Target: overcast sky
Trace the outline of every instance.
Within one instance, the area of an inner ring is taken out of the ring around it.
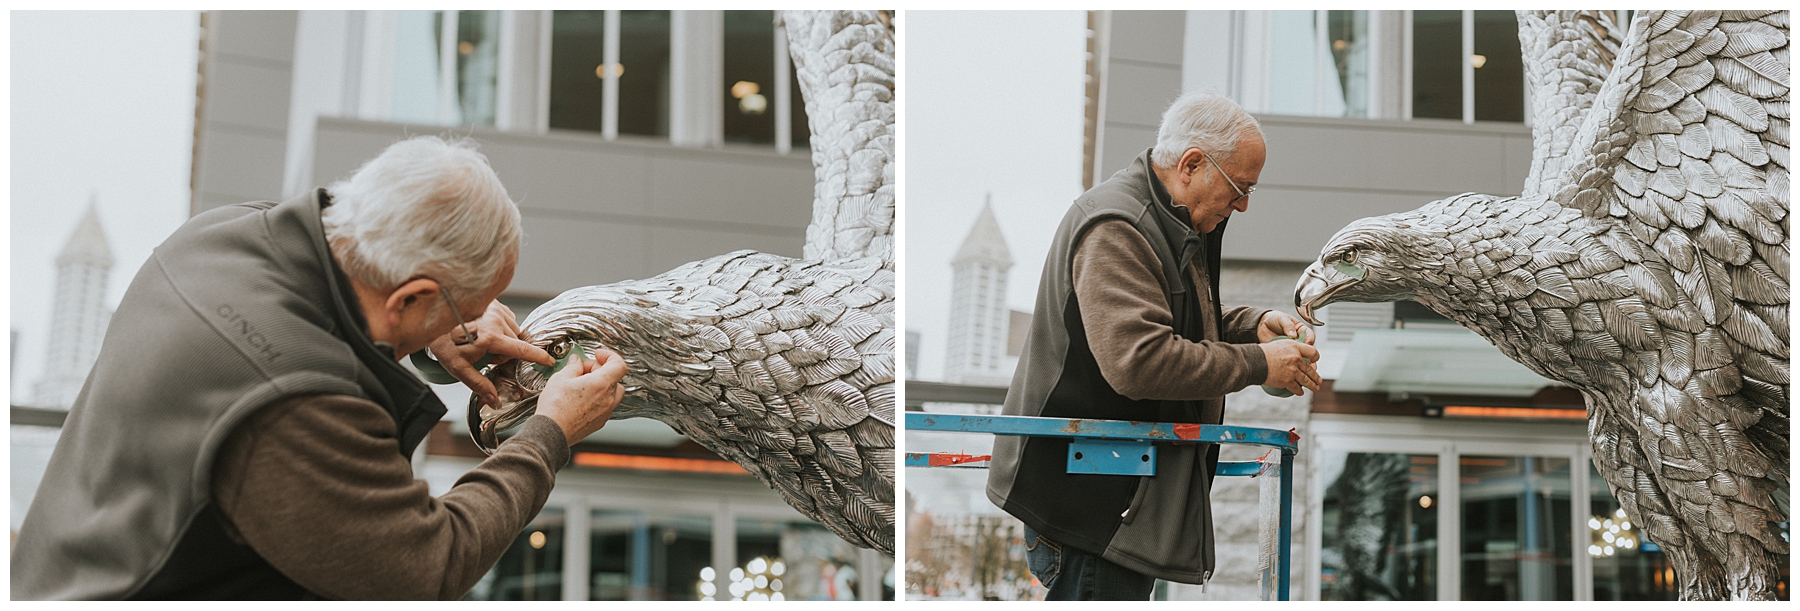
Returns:
[[[109,280],[107,305],[115,308],[131,278],[156,246],[187,218],[198,37],[198,13],[191,11],[117,12],[58,12],[14,11],[10,13],[11,101],[10,328],[18,333],[18,343],[12,347],[10,391],[14,404],[30,400],[30,386],[42,374],[53,296],[55,256],[69,238],[92,197],[97,197],[100,219],[115,261]]]
[[[921,333],[918,379],[942,380],[952,271],[949,261],[972,226],[986,194],[991,192],[996,216],[1015,262],[1009,276],[1008,304],[1015,310],[1032,311],[1038,279],[1054,228],[1081,189],[1085,26],[1085,12],[963,12],[907,11],[905,59],[905,326]]]

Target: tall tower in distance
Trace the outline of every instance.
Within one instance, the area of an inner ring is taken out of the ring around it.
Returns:
[[[953,280],[945,372],[947,382],[953,383],[1004,386],[1010,383],[1012,368],[1007,358],[1007,343],[1010,320],[1005,302],[1008,272],[1013,263],[1010,253],[992,210],[990,192],[973,227],[952,260]]]
[[[113,260],[99,220],[96,195],[91,197],[88,209],[56,260],[57,274],[45,372],[34,387],[35,403],[45,407],[67,408],[72,405],[96,359],[110,315],[105,303],[108,276]]]

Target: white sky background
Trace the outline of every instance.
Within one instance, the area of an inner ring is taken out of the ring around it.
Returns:
[[[11,96],[10,328],[18,332],[18,344],[12,347],[10,386],[13,404],[30,399],[30,387],[42,373],[54,290],[54,258],[73,232],[93,193],[98,195],[100,221],[115,258],[108,285],[107,305],[115,308],[129,282],[157,244],[187,219],[199,19],[194,11],[110,12],[58,12],[14,11],[10,13]]]
[[[906,15],[905,134],[906,330],[921,332],[918,380],[942,380],[952,276],[950,260],[972,226],[986,194],[992,192],[995,214],[1015,262],[1010,272],[1007,302],[1013,310],[1032,311],[1041,268],[1053,233],[1067,207],[1081,192],[1082,138],[1086,16],[1082,11],[1034,12],[907,11]]]

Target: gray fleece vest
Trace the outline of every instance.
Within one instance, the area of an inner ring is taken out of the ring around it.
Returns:
[[[446,410],[425,385],[367,337],[366,325],[326,245],[319,214],[329,200],[322,189],[284,203],[261,202],[217,208],[192,218],[160,245],[134,278],[111,321],[98,358],[69,415],[12,554],[11,586],[15,599],[226,598],[298,597],[307,595],[248,548],[227,538],[210,492],[213,457],[233,428],[265,405],[292,396],[316,394],[352,395],[383,405],[397,422],[399,452],[407,456]]]
[[[1156,180],[1146,151],[1128,167],[1079,197],[1066,214],[1053,240],[1040,281],[1034,317],[1003,408],[1006,415],[1217,424],[1222,420],[1223,400],[1195,401],[1132,400],[1118,393],[1103,377],[1086,338],[1071,276],[1074,251],[1086,229],[1106,218],[1129,222],[1149,243],[1163,268],[1164,294],[1173,315],[1174,332],[1182,337],[1218,340],[1221,326],[1217,292],[1219,243],[1224,223],[1207,235],[1196,235]],[[1078,474],[1066,473],[1068,439],[996,436],[987,489],[989,500],[1054,542],[1095,554],[1137,572],[1172,581],[1201,584],[1215,565],[1209,495],[1217,445],[1159,445],[1155,477]],[[1193,287],[1185,270],[1196,259],[1205,270],[1206,287]]]

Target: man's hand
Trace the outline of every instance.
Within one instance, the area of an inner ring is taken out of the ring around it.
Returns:
[[[561,426],[571,446],[603,427],[623,397],[624,387],[620,382],[627,371],[623,358],[611,351],[603,349],[596,352],[591,360],[581,357],[582,348],[573,344],[571,348],[575,353],[564,369],[555,373],[547,382],[539,398],[536,413],[550,418]]]
[[[1300,319],[1286,313],[1270,309],[1262,318],[1257,329],[1258,343],[1265,344],[1280,336],[1285,336],[1298,339],[1309,345],[1313,344],[1315,335],[1310,326]]]
[[[1304,389],[1318,390],[1321,381],[1315,365],[1319,359],[1319,351],[1310,345],[1291,340],[1278,340],[1261,345],[1267,360],[1268,372],[1264,385],[1283,388],[1297,396],[1304,396]]]
[[[491,302],[483,316],[468,325],[478,337],[474,343],[460,346],[454,344],[454,338],[462,336],[459,328],[433,341],[428,348],[447,372],[468,386],[486,405],[498,407],[498,397],[493,383],[479,372],[473,364],[487,354],[495,355],[494,365],[517,358],[548,366],[554,366],[555,360],[544,350],[518,339],[519,329],[514,312],[498,301]]]

